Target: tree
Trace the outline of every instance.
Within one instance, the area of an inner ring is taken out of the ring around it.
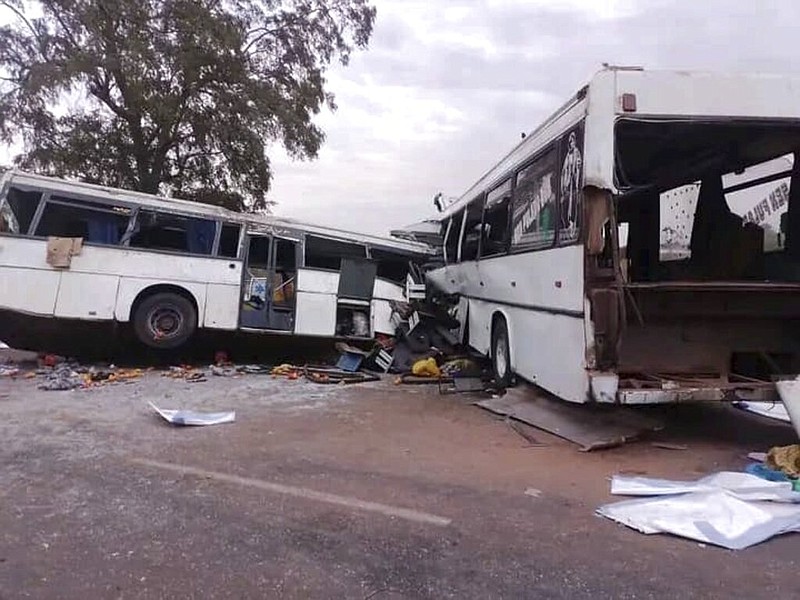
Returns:
[[[266,150],[270,143],[280,142],[292,157],[303,159],[316,157],[325,135],[311,119],[325,106],[335,109],[334,97],[326,90],[325,70],[336,60],[346,65],[353,50],[367,47],[377,11],[365,0],[36,0],[0,0],[14,18],[0,33],[0,140],[23,143],[23,152],[15,158],[16,165],[45,173],[153,193],[160,192],[240,210],[265,209],[272,172]]]

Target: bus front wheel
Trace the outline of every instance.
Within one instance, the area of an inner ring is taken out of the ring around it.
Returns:
[[[162,292],[146,297],[139,305],[134,313],[133,322],[135,334],[142,343],[152,348],[163,349],[175,349],[186,343],[195,331],[197,326],[197,313],[191,301],[181,295],[168,292]]]
[[[507,325],[505,319],[500,316],[495,323],[492,333],[492,360],[495,382],[502,388],[510,386],[512,382],[513,376],[511,368],[511,359],[509,339]]]

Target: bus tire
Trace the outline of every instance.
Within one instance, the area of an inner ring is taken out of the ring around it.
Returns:
[[[492,331],[492,341],[491,352],[492,364],[495,382],[500,388],[505,388],[511,386],[513,379],[513,373],[511,367],[511,357],[508,330],[506,322],[503,317],[498,317],[495,322]]]
[[[168,292],[160,292],[144,298],[136,309],[133,318],[134,331],[140,342],[152,348],[161,349],[175,349],[186,343],[194,333],[197,327],[197,312],[190,300],[180,294]]]

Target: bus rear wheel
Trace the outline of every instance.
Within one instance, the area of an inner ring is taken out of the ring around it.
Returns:
[[[513,375],[511,368],[511,359],[509,339],[507,325],[505,319],[501,317],[495,322],[492,333],[492,363],[495,381],[498,386],[502,388],[512,385]]]
[[[138,306],[133,317],[133,325],[136,336],[142,343],[152,348],[161,349],[175,349],[186,343],[196,330],[197,326],[197,313],[192,303],[185,297],[175,293],[163,292],[146,297]]]

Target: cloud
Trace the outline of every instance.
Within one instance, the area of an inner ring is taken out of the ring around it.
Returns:
[[[378,22],[368,50],[352,57],[349,67],[334,69],[328,76],[339,110],[319,116],[328,138],[316,162],[293,162],[277,149],[274,155],[275,177],[271,198],[278,202],[275,213],[336,226],[381,233],[431,214],[434,193],[458,196],[519,141],[520,133],[534,128],[590,78],[603,62],[659,68],[738,71],[799,72],[793,52],[800,4],[792,0],[774,0],[767,5],[717,0],[690,3],[683,0],[475,0],[446,2],[386,0],[378,2]]]

